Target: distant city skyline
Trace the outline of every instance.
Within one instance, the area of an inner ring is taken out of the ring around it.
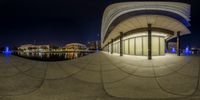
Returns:
[[[0,47],[11,46],[18,46],[24,44],[30,44],[28,43],[35,44],[33,43],[40,44],[50,44],[54,45],[63,46],[68,43],[75,42],[85,43],[85,44],[89,41],[93,41],[100,40],[101,28],[101,24],[103,12],[107,6],[113,3],[129,1],[137,1],[135,0],[110,0],[100,1],[102,0],[97,1],[93,0],[76,1],[56,0],[58,1],[50,0],[29,0],[27,1],[18,1],[15,3],[4,1],[0,1],[1,14],[0,19],[1,23],[0,24]],[[192,10],[191,25],[190,30],[193,32],[189,35],[181,37],[183,43],[182,48],[187,46],[194,47],[200,47],[200,42],[199,38],[200,36],[198,26],[199,22],[198,18],[200,17],[198,13],[198,5],[197,1],[185,0],[153,0],[156,1],[177,1],[189,3],[192,5]],[[149,1],[151,0],[142,0],[144,1]]]

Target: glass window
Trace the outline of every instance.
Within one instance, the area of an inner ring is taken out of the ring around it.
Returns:
[[[152,37],[152,55],[155,56],[159,55],[159,37]]]
[[[130,54],[133,55],[135,54],[135,38],[133,38],[129,40],[130,43],[129,44]]]
[[[120,53],[120,42],[117,42],[117,53]]]
[[[164,55],[165,53],[165,41],[164,37],[160,37],[160,55]]]
[[[113,43],[113,53],[115,53],[115,43]]]
[[[111,52],[111,44],[109,44],[109,52]]]
[[[127,38],[124,42],[124,48],[125,46],[124,51],[125,51],[124,54],[128,54],[129,49],[128,45],[129,47],[128,40]]]
[[[122,52],[124,55],[125,51],[125,40],[122,40],[122,44],[123,52]]]
[[[148,39],[145,35],[145,37],[143,37],[143,55],[147,56],[148,54]]]
[[[142,55],[142,37],[137,37],[136,40],[136,55]]]

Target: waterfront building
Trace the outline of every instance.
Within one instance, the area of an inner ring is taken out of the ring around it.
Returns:
[[[36,45],[30,44],[26,44],[24,45],[20,45],[22,46],[18,47],[18,50],[24,52],[47,52],[51,51],[51,46],[49,45]]]
[[[150,2],[129,2],[119,3],[113,4],[107,7],[103,15],[102,23],[101,36],[101,45],[104,51],[111,53],[116,53],[122,56],[123,54],[132,55],[148,56],[148,60],[153,56],[165,55],[166,41],[171,39],[177,37],[177,47],[176,51],[177,55],[180,55],[180,36],[192,33],[187,27],[191,26],[189,22],[190,20],[190,5],[185,3],[173,2],[154,2],[148,1]]]
[[[87,49],[86,45],[79,43],[69,43],[71,44],[67,44],[63,47],[65,51],[70,51],[70,50],[74,51],[81,50],[86,50]]]
[[[100,50],[101,48],[101,41],[91,41],[87,43],[87,48],[88,46],[89,50]]]

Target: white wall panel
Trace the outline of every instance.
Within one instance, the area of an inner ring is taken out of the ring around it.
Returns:
[[[116,53],[119,53],[120,51],[119,52],[120,48],[119,43],[118,41],[116,44]]]
[[[159,37],[152,37],[152,55],[155,56],[159,55]]]
[[[111,52],[111,44],[109,44],[109,52]]]
[[[143,55],[148,55],[148,40],[147,36],[145,37],[143,37]]]
[[[137,37],[136,40],[136,55],[142,55],[142,38],[141,37]]]
[[[128,40],[127,38],[124,43],[124,48],[125,46],[124,50],[125,48],[124,52],[125,50],[124,54],[128,54],[129,49],[128,45],[129,47]]]
[[[133,38],[131,39],[130,40],[129,46],[130,52],[131,55],[135,55],[135,38]]]
[[[160,55],[164,55],[165,53],[165,41],[163,37],[160,37]]]

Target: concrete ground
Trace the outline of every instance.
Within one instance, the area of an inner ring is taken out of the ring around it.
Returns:
[[[131,56],[126,56],[120,57],[114,54],[113,55],[101,52],[79,58],[75,60],[64,61],[54,62],[43,62],[30,60],[14,56],[6,57],[0,56],[0,100],[200,100],[200,89],[199,85],[200,73],[200,57],[194,56],[180,56],[170,55],[154,57],[152,60],[147,60],[147,57]]]

